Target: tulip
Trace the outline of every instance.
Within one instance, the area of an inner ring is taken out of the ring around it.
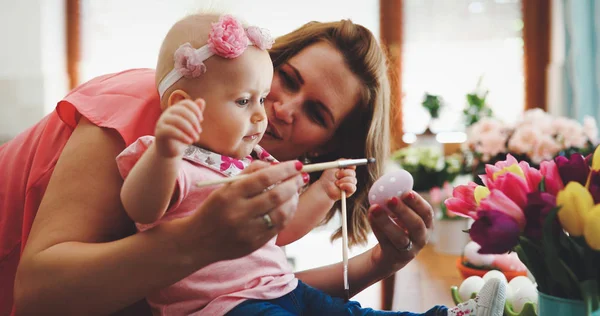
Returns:
[[[519,239],[520,229],[518,224],[514,219],[503,212],[495,210],[484,210],[477,213],[478,219],[473,223],[469,231],[470,236],[472,240],[481,246],[478,252],[482,254],[502,254],[507,252],[514,248],[518,243]]]
[[[529,192],[538,190],[539,183],[540,183],[543,177],[541,173],[538,169],[531,167],[530,167],[528,163],[524,161],[522,161],[518,163],[520,167],[523,171],[529,187]]]
[[[486,198],[490,194],[490,190],[487,187],[483,186],[477,186],[474,191],[474,195],[476,203],[479,206],[482,199]]]
[[[558,213],[559,221],[564,230],[573,236],[581,236],[583,232],[584,216],[591,210],[594,205],[594,202],[591,194],[584,186],[577,182],[569,182],[565,188],[558,193],[556,201],[556,204],[561,207]]]
[[[555,196],[564,187],[562,179],[556,164],[554,161],[543,161],[540,166],[540,171],[544,178],[545,182],[545,191]]]
[[[588,245],[593,249],[600,252],[600,205],[596,205],[589,213],[585,219],[583,235]]]
[[[513,201],[505,195],[502,191],[496,189],[491,191],[490,195],[482,200],[480,204],[479,212],[477,214],[478,217],[482,210],[483,211],[493,210],[496,211],[501,212],[514,219],[518,224],[520,230],[522,231],[525,227],[526,222],[524,214],[521,208]]]
[[[600,203],[600,171],[592,170],[590,173],[588,182],[587,187],[592,196],[594,200],[594,203]]]
[[[521,209],[525,207],[527,200],[527,193],[530,192],[528,185],[524,177],[512,172],[506,172],[508,173],[501,174],[496,177],[495,180],[489,182],[488,186],[490,190],[497,190],[502,192],[509,198]],[[521,171],[518,165],[514,165],[509,168],[515,168],[520,171]]]
[[[524,210],[524,212],[526,219],[526,226],[524,231],[524,235],[534,240],[541,240],[544,221],[549,212],[556,206],[556,198],[553,194],[536,191],[528,194],[527,197],[527,205]]]
[[[469,217],[476,219],[477,217],[476,212],[477,204],[474,193],[477,183],[471,182],[467,185],[460,185],[456,187],[453,191],[453,197],[446,200],[444,203],[446,206],[448,211],[462,216]]]
[[[592,161],[591,169],[595,171],[600,171],[600,146],[597,146],[593,154]]]
[[[569,160],[563,156],[559,156],[555,158],[555,162],[557,166],[562,181],[565,185],[572,181],[578,182],[583,185],[586,183],[590,169],[589,165],[581,154],[575,153],[570,156]]]

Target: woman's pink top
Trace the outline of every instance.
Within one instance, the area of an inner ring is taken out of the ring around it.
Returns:
[[[223,315],[244,301],[250,299],[269,300],[281,297],[294,290],[298,283],[289,264],[282,248],[276,245],[276,238],[272,238],[269,242],[249,255],[236,259],[217,262],[197,271],[185,278],[147,297],[154,315]],[[137,224],[138,230],[143,231],[149,229],[161,222],[188,216],[194,213],[216,187],[212,186],[198,188],[195,184],[199,182],[237,175],[253,160],[250,156],[240,160],[220,155],[195,146],[189,146],[183,156],[176,183],[177,193],[168,210],[160,220],[151,224]],[[153,142],[154,136],[144,136],[125,149],[116,159],[121,174],[125,179],[133,167]],[[272,157],[258,145],[255,149],[255,157],[272,162]]]
[[[7,315],[12,312],[14,279],[18,263],[39,206],[56,163],[66,143],[82,115],[98,126],[116,130],[128,146],[141,136],[153,134],[156,121],[161,113],[158,94],[155,86],[154,69],[135,69],[96,78],[80,86],[71,92],[57,105],[56,110],[6,144],[0,146],[0,315]]]

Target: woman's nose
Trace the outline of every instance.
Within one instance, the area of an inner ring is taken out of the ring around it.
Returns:
[[[282,121],[290,125],[293,121],[294,113],[292,102],[283,102],[277,101],[273,103],[273,111],[277,119]]]

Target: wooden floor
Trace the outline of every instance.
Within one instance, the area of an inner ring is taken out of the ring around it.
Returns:
[[[458,256],[437,253],[432,245],[423,249],[419,254],[416,259],[396,274],[393,306],[393,310],[401,311],[424,312],[435,305],[441,305],[454,306],[453,302],[450,295],[450,287],[454,285],[458,286],[463,281],[455,265]]]

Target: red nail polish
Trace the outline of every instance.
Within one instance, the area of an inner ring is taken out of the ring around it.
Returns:
[[[298,171],[302,170],[303,166],[302,162],[298,161],[295,162],[295,167]]]
[[[414,200],[415,198],[415,193],[413,191],[409,192],[406,196],[406,200]]]
[[[305,184],[309,182],[310,178],[309,174],[307,173],[302,173],[302,177]]]
[[[281,162],[275,161],[274,161],[270,163],[272,164],[270,165],[276,165],[280,163]]]
[[[395,197],[395,196],[391,198],[387,201],[387,206],[390,208],[394,208],[398,205],[399,201],[398,197]]]

